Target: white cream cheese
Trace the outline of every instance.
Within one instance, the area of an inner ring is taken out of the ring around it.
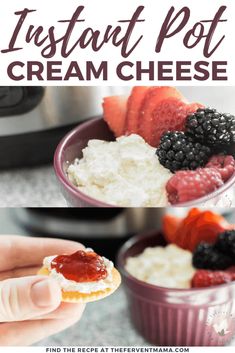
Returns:
[[[165,206],[168,204],[165,186],[172,175],[172,173],[161,165],[156,154],[156,149],[147,144],[142,137],[133,133],[132,135],[119,137],[116,141],[110,142],[99,140],[90,140],[87,147],[83,151],[83,158],[79,160],[77,159],[74,163],[70,165],[67,172],[69,180],[83,192],[88,195],[101,201],[114,205],[130,207],[148,207]]]
[[[126,269],[130,274],[138,279],[151,284],[163,287],[174,288],[184,288],[186,289],[191,287],[191,281],[196,270],[194,268],[192,264],[192,253],[173,244],[171,244],[164,247],[151,247],[147,248],[138,256],[128,258],[126,264]]]
[[[62,289],[65,291],[75,291],[77,292],[89,294],[89,293],[107,289],[108,288],[112,288],[113,286],[113,277],[112,275],[113,263],[104,257],[103,258],[104,262],[107,272],[107,277],[104,279],[98,281],[88,282],[78,282],[66,279],[62,274],[57,272],[54,268],[52,270],[51,265],[51,263],[53,260],[57,255],[46,257],[45,257],[43,262],[43,266],[47,268],[50,272],[49,276],[57,281]],[[84,251],[91,251],[91,249],[87,249]]]

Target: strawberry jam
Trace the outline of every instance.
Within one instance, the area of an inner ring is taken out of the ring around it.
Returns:
[[[107,278],[107,271],[102,257],[91,251],[87,252],[80,250],[70,255],[60,255],[54,258],[51,263],[51,268],[56,270],[57,272],[62,274],[66,279],[71,280],[78,282],[91,282],[96,281]]]

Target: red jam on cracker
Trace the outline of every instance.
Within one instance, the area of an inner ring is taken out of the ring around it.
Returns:
[[[82,250],[80,250],[70,255],[60,255],[54,258],[51,263],[51,268],[56,270],[57,272],[62,274],[66,279],[71,280],[78,282],[92,282],[101,280],[106,278],[108,274],[105,265],[103,258],[94,252],[90,251],[87,252]]]

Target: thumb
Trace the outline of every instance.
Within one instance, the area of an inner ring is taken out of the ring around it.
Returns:
[[[27,320],[39,315],[43,315],[55,310],[60,305],[61,299],[61,291],[58,283],[54,280],[41,276],[28,276],[30,277],[25,277],[13,279],[8,279],[0,282],[0,322],[5,322]]]

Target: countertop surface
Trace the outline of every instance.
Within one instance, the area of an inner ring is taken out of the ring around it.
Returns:
[[[67,207],[66,202],[61,193],[52,165],[45,165],[45,166],[26,168],[15,169],[4,171],[0,171],[0,207]]]
[[[150,344],[143,339],[141,335],[136,332],[130,321],[127,305],[127,302],[123,288],[121,287],[112,295],[103,300],[93,303],[89,303],[86,308],[81,321],[63,332],[60,333],[43,340],[36,344],[38,346],[150,346]],[[235,345],[235,338],[229,345]]]
[[[34,168],[24,168],[5,171],[0,171],[0,207],[66,207],[66,203],[60,191],[54,172],[52,165],[43,166]]]
[[[130,321],[125,294],[123,288],[121,287],[111,296],[97,302],[87,304],[85,311],[82,318],[78,323],[66,330],[49,338],[43,340],[36,344],[38,346],[145,346],[149,345],[135,330]]]

